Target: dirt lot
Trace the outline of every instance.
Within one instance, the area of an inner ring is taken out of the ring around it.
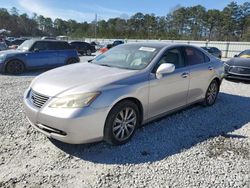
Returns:
[[[33,78],[42,72],[31,72],[16,76],[0,75],[0,183],[0,187],[110,187],[250,187],[250,83],[223,81],[217,103],[213,107],[207,108],[196,105],[188,109],[151,123],[138,130],[133,139],[128,144],[116,147],[110,146],[102,142],[98,143],[81,145],[69,145],[50,140],[30,127],[23,112],[22,99],[23,92],[28,86]]]

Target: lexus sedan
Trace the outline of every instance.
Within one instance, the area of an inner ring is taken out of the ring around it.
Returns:
[[[136,129],[145,123],[188,106],[195,103],[202,103],[207,106],[211,106],[215,103],[222,79],[223,73],[223,65],[220,60],[199,48],[188,45],[156,43],[131,43],[120,45],[98,56],[90,62],[66,66],[49,71],[42,74],[34,79],[24,95],[24,104],[26,114],[31,125],[40,132],[51,138],[73,144],[86,143],[104,140],[111,144],[116,145],[125,143],[133,136]]]
[[[227,78],[242,80],[250,80],[250,50],[245,50],[238,55],[224,63],[225,73],[224,77]]]

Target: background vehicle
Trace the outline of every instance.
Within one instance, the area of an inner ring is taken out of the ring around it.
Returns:
[[[27,40],[28,39],[16,39],[12,41],[11,40],[9,47],[11,49],[15,49],[19,47],[17,46],[20,46],[23,42]]]
[[[8,47],[5,42],[0,42],[0,51],[7,50],[8,48]]]
[[[235,57],[246,58],[250,58],[250,49],[242,51],[240,54],[233,56]]]
[[[56,37],[46,36],[45,36],[40,39],[44,40],[56,40]]]
[[[96,41],[92,41],[91,43],[90,41],[90,45],[94,46],[96,50],[99,50],[101,48],[101,44],[100,43]]]
[[[10,41],[6,39],[4,42],[5,42],[9,49],[9,46],[11,46],[11,41]]]
[[[68,43],[77,50],[79,54],[83,55],[87,55],[90,56],[91,54],[96,52],[96,50],[94,46],[86,42],[77,41],[73,41],[73,42]]]
[[[115,40],[112,44],[107,44],[100,48],[99,50],[102,54],[103,53],[107,51],[111,48],[117,46],[121,44],[124,44],[124,41],[119,40]]]
[[[207,106],[213,105],[216,100],[223,74],[223,66],[220,60],[206,52],[201,51],[200,48],[187,45],[178,45],[159,43],[131,43],[118,46],[96,57],[92,62],[73,65],[52,70],[45,73],[36,78],[24,94],[25,111],[33,127],[44,134],[50,137],[64,142],[73,143],[85,143],[97,141],[103,139],[111,144],[122,144],[128,141],[133,135],[136,129],[142,124],[192,104],[200,102]]]
[[[220,59],[221,59],[222,55],[222,51],[215,47],[200,47],[203,49],[207,51],[211,54]]]
[[[60,35],[62,36],[57,36],[56,39],[59,40],[68,41],[69,37],[68,39],[68,36],[66,36]]]
[[[7,37],[6,40],[11,41],[13,41],[17,38],[13,37]]]
[[[250,80],[250,50],[246,50],[237,55],[233,58],[229,60],[224,63],[225,74],[224,77],[226,78],[230,78],[244,80]]]
[[[18,50],[9,50],[5,51],[0,54],[0,72],[6,72],[12,74],[18,74],[30,69],[45,68],[50,68],[74,63],[79,62],[79,58],[75,49],[72,48],[68,43],[63,41],[43,40],[27,40],[16,49]]]

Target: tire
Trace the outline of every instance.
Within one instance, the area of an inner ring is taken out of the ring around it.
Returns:
[[[205,106],[212,106],[215,102],[217,98],[219,90],[219,83],[215,80],[213,80],[210,84],[206,92],[205,98],[203,104]]]
[[[23,63],[24,62],[22,62],[18,60],[11,60],[11,61],[7,63],[6,67],[6,71],[7,73],[15,75],[23,73],[25,71],[25,67]]]
[[[91,50],[88,49],[86,52],[87,57],[88,56],[91,56],[92,53]]]
[[[137,105],[131,101],[127,100],[125,100],[115,105],[110,111],[105,123],[104,132],[104,140],[108,143],[112,145],[119,145],[124,144],[129,141],[132,137],[136,129],[139,125],[140,123],[139,110]]]
[[[77,63],[77,60],[73,58],[69,58],[71,59],[68,59],[66,64],[68,65],[72,64]]]

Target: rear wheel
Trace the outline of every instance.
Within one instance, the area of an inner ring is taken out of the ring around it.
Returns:
[[[86,52],[87,57],[88,56],[91,56],[92,52],[91,54],[91,50],[88,49]]]
[[[77,60],[73,58],[69,58],[71,59],[68,59],[66,64],[68,65],[71,64],[77,63]]]
[[[7,63],[6,68],[7,73],[12,74],[20,74],[24,72],[25,68],[23,62],[22,62],[18,60],[11,60],[11,61]]]
[[[213,80],[210,84],[206,92],[206,94],[204,102],[205,107],[206,106],[212,106],[215,102],[216,101],[219,90],[219,85],[217,81],[215,80]]]
[[[105,124],[104,133],[104,140],[109,143],[113,145],[120,145],[125,143],[129,141],[130,140],[139,124],[139,111],[137,105],[132,102],[128,100],[119,103],[113,107],[108,116]]]

